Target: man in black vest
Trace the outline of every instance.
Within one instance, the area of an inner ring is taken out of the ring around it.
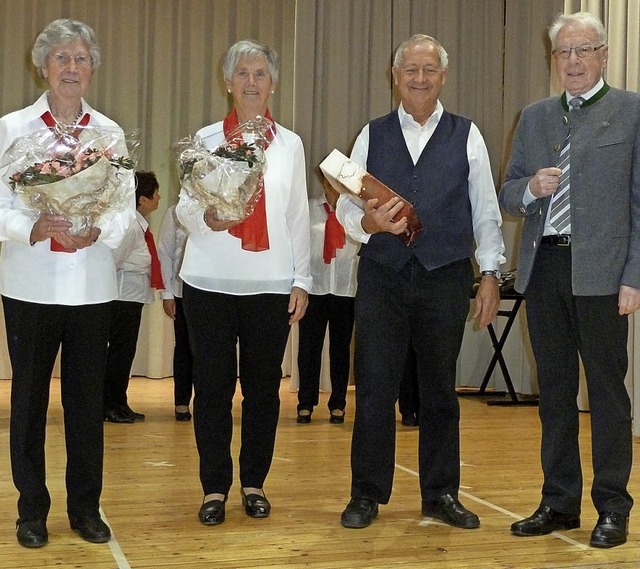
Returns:
[[[430,36],[414,35],[397,48],[392,73],[402,103],[397,110],[366,125],[356,141],[350,158],[413,205],[425,229],[409,247],[398,236],[406,229],[406,218],[395,219],[403,203],[394,198],[383,205],[372,199],[362,206],[343,194],[338,202],[337,217],[351,236],[362,242],[356,299],[355,346],[356,409],[351,454],[352,479],[351,500],[341,517],[343,527],[360,529],[371,524],[378,512],[378,504],[389,503],[395,464],[395,407],[409,346],[415,349],[420,396],[419,461],[422,513],[460,528],[478,528],[479,518],[460,504],[459,406],[455,392],[456,363],[461,346],[474,275],[471,261],[474,239],[477,245],[475,256],[483,276],[476,298],[474,314],[479,326],[486,326],[495,316],[499,306],[498,271],[504,249],[500,228],[501,220],[487,150],[478,128],[468,119],[446,112],[438,99],[447,74],[447,54],[439,42]]]

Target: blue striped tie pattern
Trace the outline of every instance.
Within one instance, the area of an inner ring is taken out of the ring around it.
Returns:
[[[571,129],[569,125],[569,132],[560,153],[559,161],[557,167],[562,170],[560,177],[558,188],[552,199],[549,221],[551,225],[555,228],[558,234],[571,234],[570,197],[570,143]],[[569,102],[570,109],[578,109],[583,104],[584,100],[582,97],[574,97]]]

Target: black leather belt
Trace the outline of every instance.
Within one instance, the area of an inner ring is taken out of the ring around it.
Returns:
[[[571,235],[565,234],[560,235],[553,235],[543,236],[540,243],[558,246],[569,246],[571,242]]]

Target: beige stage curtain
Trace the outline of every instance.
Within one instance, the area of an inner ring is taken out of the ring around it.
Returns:
[[[393,51],[401,41],[416,32],[431,34],[441,41],[450,55],[450,68],[442,100],[448,110],[470,117],[482,130],[491,156],[496,187],[500,182],[512,131],[520,108],[549,92],[548,51],[543,30],[563,7],[562,0],[22,0],[0,0],[0,111],[2,115],[32,103],[44,88],[31,70],[29,51],[38,32],[50,21],[63,16],[83,20],[95,28],[103,53],[103,64],[94,77],[87,101],[126,128],[140,127],[143,141],[140,167],[156,171],[161,185],[160,209],[149,218],[152,230],[157,231],[166,208],[177,201],[178,186],[171,153],[172,143],[227,114],[230,104],[222,83],[220,61],[229,45],[238,39],[253,37],[269,44],[281,54],[280,81],[270,107],[277,121],[301,134],[307,155],[309,191],[313,196],[322,192],[316,166],[335,147],[347,153],[364,123],[395,108],[390,68]],[[172,326],[158,301],[145,308],[133,374],[155,377],[171,376]],[[488,337],[482,330],[473,349],[462,356],[473,373],[492,353]],[[514,220],[504,220],[509,267],[513,266],[518,231]],[[0,377],[11,377],[4,339],[0,343]],[[518,339],[513,352],[521,354],[521,343]]]

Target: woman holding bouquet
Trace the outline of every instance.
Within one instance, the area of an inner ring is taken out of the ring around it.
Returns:
[[[45,476],[45,435],[50,382],[58,350],[62,348],[60,381],[67,457],[66,471],[67,511],[71,528],[88,542],[101,543],[110,540],[110,529],[102,520],[99,513],[103,468],[103,423],[102,394],[109,320],[109,302],[117,297],[113,249],[118,245],[134,215],[133,188],[129,207],[101,218],[85,235],[70,234],[71,223],[60,215],[36,214],[7,186],[3,178],[0,187],[0,239],[3,243],[0,260],[0,282],[9,352],[12,368],[10,438],[11,463],[13,479],[19,494],[18,502],[17,539],[21,546],[34,548],[44,546],[48,540],[46,522],[51,503]],[[38,36],[32,51],[33,64],[50,87],[34,104],[0,118],[0,157],[17,138],[61,125],[78,125],[117,127],[116,123],[89,107],[83,98],[94,72],[100,64],[100,53],[93,30],[82,22],[65,19],[52,22]],[[54,238],[58,246],[52,247]]]
[[[273,457],[280,402],[281,365],[291,324],[300,320],[304,314],[311,282],[309,268],[310,236],[304,152],[301,140],[296,134],[274,122],[267,137],[271,140],[267,150],[262,192],[253,212],[243,219],[224,220],[214,207],[201,205],[183,186],[175,213],[189,234],[180,275],[184,283],[183,302],[194,354],[194,427],[200,459],[200,476],[204,494],[198,520],[205,525],[221,524],[225,518],[225,505],[233,479],[233,464],[230,450],[233,423],[232,408],[238,369],[243,398],[241,444],[239,460],[240,491],[245,513],[252,518],[266,518],[272,508],[262,489]],[[271,119],[267,104],[279,78],[277,55],[269,46],[246,39],[233,45],[226,54],[223,69],[226,85],[235,106],[224,120],[203,128],[197,133],[211,151],[219,146],[235,127],[259,115]],[[239,363],[235,349],[239,343]]]

